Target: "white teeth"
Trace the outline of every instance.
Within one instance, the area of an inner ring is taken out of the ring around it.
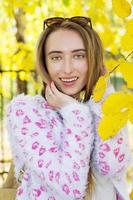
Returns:
[[[61,78],[61,80],[65,82],[69,82],[74,81],[78,79],[78,77],[76,77],[69,79]]]

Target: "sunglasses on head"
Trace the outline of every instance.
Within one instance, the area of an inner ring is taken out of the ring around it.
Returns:
[[[46,27],[48,27],[56,25],[60,25],[62,22],[67,21],[73,22],[80,25],[80,26],[84,27],[89,23],[90,28],[92,29],[92,26],[91,19],[87,17],[81,16],[75,16],[70,18],[56,17],[48,18],[44,20],[43,29],[44,31]]]

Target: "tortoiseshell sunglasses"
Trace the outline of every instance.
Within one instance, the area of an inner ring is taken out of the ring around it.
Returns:
[[[92,29],[92,26],[91,19],[87,17],[81,16],[75,16],[70,18],[56,17],[48,18],[44,20],[43,29],[44,31],[47,25],[47,27],[48,27],[56,25],[60,25],[62,22],[67,21],[73,22],[82,26],[83,27],[84,27],[89,23],[90,28]]]

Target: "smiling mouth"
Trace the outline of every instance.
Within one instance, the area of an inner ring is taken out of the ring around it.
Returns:
[[[60,78],[61,81],[65,83],[71,83],[77,80],[79,78],[77,77],[74,77],[70,78]]]
[[[61,81],[63,86],[66,87],[73,87],[76,83],[76,81],[80,78],[78,77],[73,77],[69,78],[60,78]]]

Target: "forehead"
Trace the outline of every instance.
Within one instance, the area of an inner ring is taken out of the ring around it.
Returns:
[[[51,33],[48,37],[46,41],[45,47],[46,51],[50,49],[50,50],[53,49],[55,50],[56,47],[56,50],[64,50],[64,51],[69,49],[69,50],[85,48],[84,45],[84,44],[83,40],[81,36],[78,32],[74,30],[60,29],[58,30],[57,30]]]

